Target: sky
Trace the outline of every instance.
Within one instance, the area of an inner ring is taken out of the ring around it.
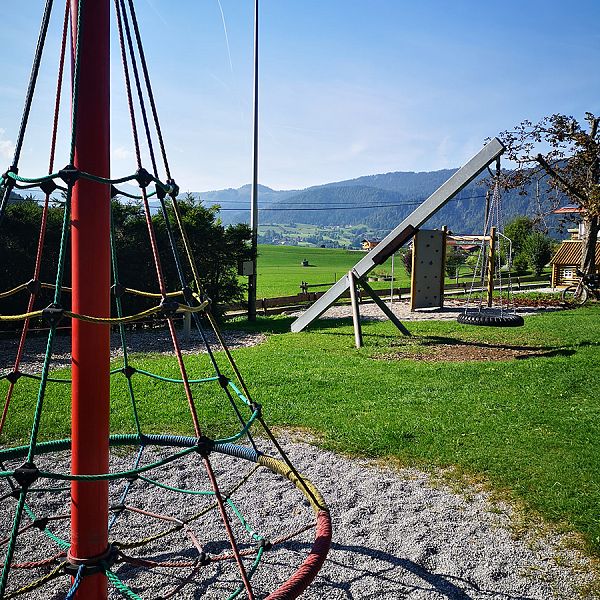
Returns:
[[[599,0],[505,0],[491,3],[469,0],[260,0],[259,183],[277,189],[299,189],[318,184],[393,171],[425,171],[462,166],[490,138],[526,119],[534,121],[558,111],[583,120],[586,110],[600,115],[600,78],[597,61],[600,55]],[[174,176],[182,190],[203,191],[238,187],[252,181],[252,152],[253,0],[135,0],[169,158]],[[26,0],[0,31],[0,171],[10,166],[45,0]],[[23,176],[47,173],[50,132],[63,4],[57,0],[19,171]],[[117,42],[113,26],[111,69],[112,176],[125,175],[136,171]],[[68,163],[68,96],[64,99],[58,167]]]

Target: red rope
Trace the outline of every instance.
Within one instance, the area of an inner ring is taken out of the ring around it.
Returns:
[[[48,174],[53,173],[58,128],[62,83],[64,71],[64,64],[68,26],[70,0],[66,0],[65,14],[64,18],[62,38],[55,102],[53,126]],[[40,227],[33,280],[37,281],[39,277],[46,230],[50,194],[46,194]],[[13,371],[18,372],[23,354],[30,323],[30,319],[26,319],[23,325]],[[12,398],[15,382],[11,382],[8,389],[0,421],[0,434],[2,433],[5,423],[10,402]],[[27,311],[31,313],[36,297],[36,293],[31,291]]]
[[[218,485],[217,481],[208,458],[204,458],[205,465],[219,508],[224,526],[226,530],[235,559],[238,565],[241,577],[248,596],[248,600],[254,600],[254,595],[234,537],[225,509],[224,503]]]
[[[316,536],[310,553],[290,579],[267,597],[266,600],[290,600],[299,597],[311,583],[322,566],[329,550],[331,543],[332,532],[330,515],[328,511],[320,510],[317,515],[317,521]]]

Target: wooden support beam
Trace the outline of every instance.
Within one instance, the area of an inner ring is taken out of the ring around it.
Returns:
[[[404,336],[411,336],[410,332],[395,315],[392,311],[366,282],[363,277],[358,280],[360,285],[382,311],[401,332]]]
[[[360,321],[360,314],[358,302],[358,296],[356,288],[356,279],[353,270],[350,270],[347,274],[351,300],[355,342],[356,348],[361,348],[363,345],[362,333]]]

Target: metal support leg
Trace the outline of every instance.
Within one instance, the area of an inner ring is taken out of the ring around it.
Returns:
[[[347,275],[352,307],[352,313],[354,329],[355,342],[356,348],[361,348],[363,345],[362,334],[360,320],[360,316],[358,300],[358,296],[356,288],[356,280],[354,272],[350,270]]]

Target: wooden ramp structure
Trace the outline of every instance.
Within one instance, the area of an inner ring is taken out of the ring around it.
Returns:
[[[443,184],[410,214],[375,247],[364,256],[352,269],[353,276],[362,283],[365,276],[373,269],[384,262],[413,236],[420,226],[439,210],[450,200],[464,188],[504,152],[504,146],[497,138],[493,138],[472,158]],[[348,275],[344,275],[322,296],[291,324],[291,329],[294,333],[301,331],[322,314],[351,287],[352,283]]]

